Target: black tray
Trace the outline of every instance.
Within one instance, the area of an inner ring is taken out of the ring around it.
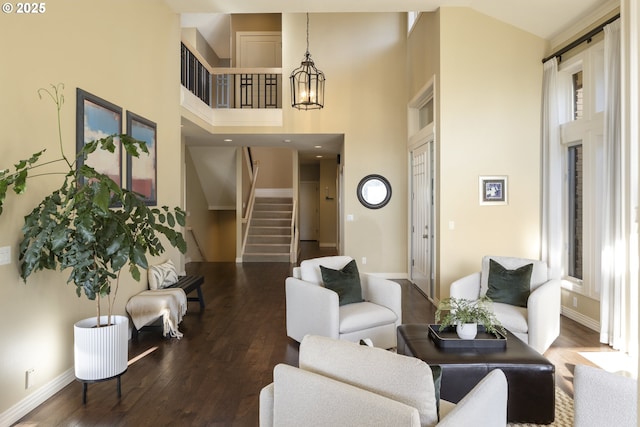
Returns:
[[[478,325],[478,333],[475,339],[468,340],[459,338],[454,327],[445,327],[442,331],[439,324],[429,324],[429,335],[434,342],[439,348],[448,349],[493,349],[498,350],[506,348],[506,336],[498,331],[498,336],[486,332],[484,326]]]

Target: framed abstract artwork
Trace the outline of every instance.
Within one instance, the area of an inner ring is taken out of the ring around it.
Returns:
[[[507,180],[507,176],[479,176],[479,199],[480,205],[505,205],[508,203]]]
[[[78,88],[76,96],[76,146],[78,153],[86,143],[113,135],[122,135],[122,108],[107,101]],[[78,167],[84,163],[94,168],[97,172],[107,175],[118,185],[122,187],[122,148],[118,137],[113,140],[116,147],[113,153],[99,149],[90,154],[86,160],[78,158]]]
[[[157,204],[157,127],[155,123],[129,111],[127,113],[127,134],[136,139],[146,143],[149,154],[141,152],[138,158],[127,155],[127,188],[143,196],[145,204],[152,206]]]

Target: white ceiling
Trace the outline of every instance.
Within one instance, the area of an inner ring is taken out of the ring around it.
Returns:
[[[513,25],[548,40],[555,36],[564,29],[572,25],[601,5],[606,4],[607,0],[325,0],[319,1],[301,0],[164,0],[172,9],[179,13],[207,13],[211,14],[250,13],[357,12],[433,11],[443,6],[452,6],[469,7],[477,11]]]
[[[269,147],[289,147],[299,151],[299,159],[301,163],[311,163],[316,162],[321,158],[335,158],[337,153],[340,153],[344,139],[344,134],[276,134],[222,133],[211,134],[186,118],[182,118],[182,132],[186,137],[186,145],[192,147],[246,147],[264,146]]]

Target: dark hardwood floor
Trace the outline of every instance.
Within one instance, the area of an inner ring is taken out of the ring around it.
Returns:
[[[187,265],[187,272],[205,275],[204,294],[207,308],[201,313],[197,303],[189,303],[189,310],[179,328],[185,335],[181,340],[162,338],[160,330],[142,331],[136,340],[130,341],[129,354],[131,361],[128,371],[122,376],[122,398],[117,398],[115,381],[102,382],[89,385],[86,406],[81,403],[82,385],[75,381],[23,418],[19,424],[27,426],[258,426],[258,397],[260,389],[272,381],[272,368],[279,363],[297,365],[298,344],[286,336],[285,317],[284,279],[291,273],[291,265],[284,263],[198,263]],[[556,366],[556,383],[572,395],[573,366],[578,363],[591,364],[577,353],[586,349],[608,351],[608,347],[599,345],[597,333],[563,317],[561,336],[545,354]],[[401,280],[403,292],[403,323],[433,322],[435,308],[409,281]],[[303,259],[334,254],[334,250],[318,248],[314,243],[303,243]]]

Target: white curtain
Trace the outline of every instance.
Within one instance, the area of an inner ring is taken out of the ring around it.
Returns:
[[[563,175],[562,152],[560,142],[561,97],[558,76],[558,66],[557,57],[544,62],[542,108],[542,127],[541,131],[542,139],[542,206],[541,259],[546,262],[550,270],[550,277],[560,279],[562,272],[563,237],[562,222],[562,195]]]
[[[609,344],[615,349],[628,351],[628,332],[627,327],[629,292],[627,276],[627,244],[625,236],[625,168],[621,134],[621,66],[620,19],[604,27],[605,86],[603,176],[602,231],[600,297],[600,341]]]

